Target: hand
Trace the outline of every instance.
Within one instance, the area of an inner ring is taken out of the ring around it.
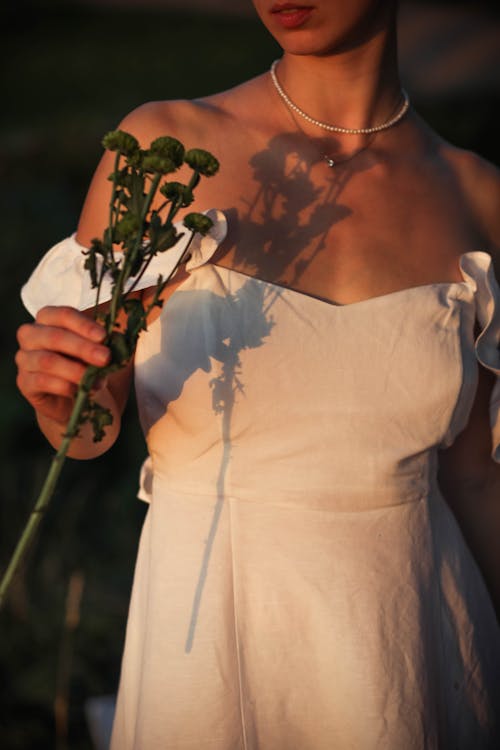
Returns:
[[[109,349],[102,344],[105,335],[102,326],[74,308],[49,306],[40,309],[33,324],[23,324],[18,330],[17,335],[19,349],[16,355],[16,363],[18,368],[17,385],[22,394],[39,414],[61,424],[66,425],[72,410],[77,387],[88,365],[103,366],[109,362],[110,354]]]

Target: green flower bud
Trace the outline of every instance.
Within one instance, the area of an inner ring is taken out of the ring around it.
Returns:
[[[172,160],[176,167],[180,167],[183,162],[185,150],[183,144],[175,138],[168,136],[163,136],[154,140],[151,144],[149,149],[150,153],[168,159]]]
[[[142,166],[145,171],[148,172],[163,174],[167,174],[176,171],[177,167],[173,160],[167,157],[160,156],[156,154],[151,154],[147,153],[142,160]]]
[[[186,185],[178,182],[166,182],[160,189],[160,193],[170,200],[174,203],[178,202],[183,208],[191,204],[194,198],[193,193]]]
[[[139,150],[139,144],[136,138],[127,132],[120,130],[115,130],[107,133],[104,137],[102,143],[104,148],[110,151],[117,151],[126,156],[131,156]]]
[[[125,159],[128,166],[134,169],[138,169],[141,167],[143,158],[147,152],[144,150],[139,148],[139,149]]]
[[[213,225],[213,221],[207,216],[203,214],[193,212],[185,216],[183,222],[184,226],[191,231],[196,232],[204,236],[210,229]]]
[[[219,168],[219,162],[212,154],[205,150],[193,148],[187,151],[184,157],[184,161],[194,170],[207,177],[215,175]]]
[[[135,214],[128,212],[116,223],[115,231],[116,241],[120,242],[124,240],[132,234],[137,232],[140,228],[140,223],[139,219]]]

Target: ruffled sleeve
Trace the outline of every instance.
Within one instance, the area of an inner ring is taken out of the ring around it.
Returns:
[[[86,248],[77,242],[74,234],[52,247],[43,257],[21,290],[21,298],[28,311],[35,317],[39,309],[47,305],[68,305],[83,310],[91,308],[95,300],[95,289],[91,289],[89,273],[84,267]],[[214,224],[206,237],[196,234],[188,248],[190,234],[180,223],[176,225],[182,236],[176,246],[165,252],[155,256],[136,288],[144,289],[155,285],[160,274],[166,278],[180,259],[186,254],[186,269],[190,271],[208,261],[226,235],[227,226],[224,214],[220,211],[213,209],[205,213],[213,220]],[[106,276],[101,287],[100,301],[104,302],[111,297],[111,279]]]
[[[491,258],[486,252],[471,252],[462,256],[461,265],[465,280],[475,289],[476,318],[481,330],[475,342],[475,349],[477,360],[487,369],[496,375],[496,381],[492,392],[489,411],[493,445],[492,456],[495,461],[500,463],[500,288],[495,276]]]

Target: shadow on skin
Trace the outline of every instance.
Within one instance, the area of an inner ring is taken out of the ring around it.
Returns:
[[[247,210],[239,215],[236,208],[226,209],[229,228],[228,239],[217,252],[210,267],[215,275],[229,248],[234,247],[233,260],[230,267],[244,274],[271,282],[274,286],[258,285],[250,278],[233,295],[221,285],[216,292],[205,289],[192,290],[179,287],[169,299],[159,321],[162,326],[160,353],[149,361],[152,382],[161,384],[154,421],[161,419],[168,410],[169,404],[178,399],[187,380],[199,369],[209,373],[218,365],[219,373],[209,380],[211,412],[221,417],[222,454],[215,487],[216,499],[200,565],[200,570],[194,594],[184,652],[189,653],[192,649],[214,542],[225,498],[226,477],[231,455],[231,425],[234,407],[238,396],[244,397],[244,377],[241,371],[240,351],[261,346],[269,339],[273,325],[272,308],[285,286],[299,290],[301,275],[318,254],[328,248],[328,233],[334,225],[351,215],[351,210],[339,202],[340,195],[354,171],[369,168],[370,164],[357,159],[357,168],[349,162],[328,173],[327,187],[315,187],[310,176],[311,167],[323,158],[318,144],[309,139],[307,153],[303,153],[304,137],[299,134],[275,136],[266,150],[255,154],[250,161],[258,188],[253,200],[246,202]]]
[[[334,241],[331,233],[336,224],[352,216],[352,209],[340,202],[341,194],[353,176],[374,166],[376,157],[370,152],[360,153],[354,158],[338,164],[334,169],[325,169],[326,180],[319,185],[314,184],[311,173],[314,167],[324,160],[324,154],[336,151],[330,138],[328,149],[323,138],[310,139],[299,133],[279,135],[273,138],[266,149],[255,154],[250,161],[257,189],[252,201],[242,196],[241,203],[246,209],[231,207],[224,210],[228,218],[228,235],[214,257],[214,262],[267,281],[301,291],[300,280],[305,271],[321,252],[332,248]],[[225,261],[225,255],[230,256],[230,262]]]

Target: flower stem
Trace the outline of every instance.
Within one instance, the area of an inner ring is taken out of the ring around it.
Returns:
[[[120,272],[113,291],[110,304],[108,336],[112,333],[113,326],[117,318],[118,312],[124,289],[125,284],[130,275],[130,270],[134,263],[136,256],[140,249],[143,238],[142,233],[138,233],[134,246],[130,251],[126,253]],[[144,201],[140,218],[140,226],[144,226],[145,220],[161,179],[161,174],[156,174],[152,180],[149,192],[146,196]]]
[[[77,392],[75,403],[61,444],[52,461],[44,483],[5,572],[2,577],[0,584],[0,609],[1,609],[13,578],[17,571],[44,515],[52,497],[67,454],[71,442],[77,433],[82,413],[86,405],[89,392],[98,373],[96,367],[89,367],[81,382]]]

